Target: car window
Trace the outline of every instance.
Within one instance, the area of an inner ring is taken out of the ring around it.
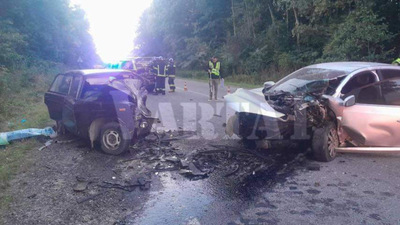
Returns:
[[[69,96],[76,98],[78,93],[80,82],[82,77],[80,76],[75,76],[73,79],[71,87],[69,92]]]
[[[400,106],[400,78],[396,79],[388,80],[382,82],[380,85],[381,87],[383,97],[386,105],[395,105]]]
[[[356,103],[369,104],[391,105],[395,105],[400,106],[400,79],[390,79],[392,80],[387,80],[367,86],[360,89],[353,94],[356,98]]]
[[[362,88],[356,90],[352,92],[356,99],[356,103],[369,104],[384,104],[384,100],[382,97],[380,86],[379,84],[375,83]]]
[[[50,89],[50,91],[66,95],[68,94],[72,79],[72,76],[68,75],[58,75],[54,81]]]
[[[80,98],[83,99],[92,101],[98,99],[102,94],[103,88],[104,90],[105,85],[101,84],[92,84],[90,83],[86,80],[83,85],[83,86]]]
[[[400,78],[400,70],[389,69],[386,69],[378,71],[380,72],[381,79],[384,80],[396,78]]]
[[[376,75],[369,71],[365,72],[364,72],[357,74],[349,80],[346,84],[342,89],[341,92],[344,96],[345,97],[352,95],[359,90],[359,89],[363,87],[371,84],[377,82]]]

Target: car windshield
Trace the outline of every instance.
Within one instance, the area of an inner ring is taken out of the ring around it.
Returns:
[[[303,68],[298,70],[277,82],[268,92],[288,92],[292,93],[301,92],[312,92],[328,86],[335,89],[340,82],[331,82],[341,80],[341,78],[347,74],[347,72],[339,70],[326,69],[322,68]]]

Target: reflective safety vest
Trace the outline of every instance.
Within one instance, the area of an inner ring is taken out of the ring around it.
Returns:
[[[395,64],[400,65],[400,58],[398,58],[391,63],[394,64],[397,65]]]
[[[176,68],[175,64],[171,65],[172,64],[168,64],[167,67],[167,73],[168,77],[174,78],[176,74]]]
[[[211,61],[209,61],[209,69],[211,70],[211,74],[213,74],[217,76],[221,75],[220,74],[220,62],[216,62],[215,69],[214,67],[214,63]]]
[[[157,76],[162,77],[166,77],[166,67],[165,65],[160,67],[160,65],[155,65],[157,66],[153,66],[153,69],[157,71]]]

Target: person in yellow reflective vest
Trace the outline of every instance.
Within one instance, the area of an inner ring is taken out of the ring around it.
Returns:
[[[221,79],[223,79],[221,73],[220,74],[221,67],[221,63],[219,62],[217,57],[213,56],[209,62],[208,63],[209,84],[209,101],[213,101],[212,100],[214,96],[214,100],[218,100],[218,86]]]
[[[391,63],[394,65],[398,65],[399,67],[400,63],[400,58],[398,58]]]
[[[169,64],[167,66],[167,70],[168,82],[170,89],[169,93],[174,92],[175,92],[176,87],[174,82],[176,74],[176,67],[172,58],[169,59]]]
[[[156,95],[162,93],[160,94],[165,95],[165,88],[166,70],[166,64],[163,58],[161,56],[157,58],[157,59],[153,64],[153,70],[156,75],[156,79],[155,90],[154,94]]]

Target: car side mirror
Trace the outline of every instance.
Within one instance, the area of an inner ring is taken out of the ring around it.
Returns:
[[[349,96],[345,99],[343,104],[345,107],[349,107],[355,105],[356,101],[355,102],[355,97],[356,96],[352,95],[350,96]]]
[[[273,81],[268,81],[264,83],[264,89],[268,89],[272,87],[274,84],[275,86],[275,82]]]

